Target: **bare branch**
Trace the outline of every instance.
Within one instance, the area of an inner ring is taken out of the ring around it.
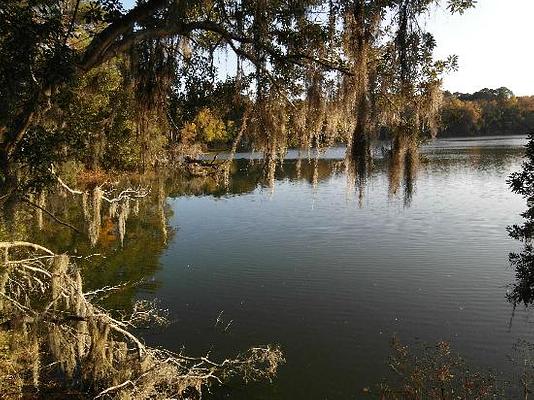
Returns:
[[[79,234],[83,234],[81,231],[72,225],[66,222],[61,220],[49,211],[48,210],[33,202],[26,197],[23,197],[23,201],[35,208],[36,208],[42,211],[46,214],[56,222],[71,229],[77,233]]]
[[[0,308],[9,325],[26,332],[30,330],[40,336],[36,342],[39,347],[33,371],[45,374],[46,381],[63,375],[69,383],[82,381],[95,390],[97,398],[114,398],[128,395],[131,399],[182,397],[186,393],[196,392],[200,395],[203,389],[233,376],[242,376],[245,381],[272,378],[283,359],[281,351],[276,347],[255,347],[237,357],[217,362],[206,356],[196,358],[146,346],[139,337],[130,332],[129,328],[147,322],[160,322],[164,319],[155,308],[154,302],[142,301],[137,303],[130,318],[122,321],[112,317],[109,312],[92,303],[91,297],[116,288],[110,287],[84,294],[80,273],[66,255],[56,255],[40,245],[24,242],[0,242],[0,249],[28,249],[45,254],[10,260],[7,253],[3,265],[18,268],[4,268],[0,290]],[[47,365],[42,369],[40,357],[47,357]]]
[[[41,251],[53,256],[55,255],[55,253],[48,249],[40,245],[33,243],[22,241],[14,241],[10,242],[0,242],[0,248],[8,249],[15,248],[25,248],[25,247],[29,248],[33,248],[34,250]]]

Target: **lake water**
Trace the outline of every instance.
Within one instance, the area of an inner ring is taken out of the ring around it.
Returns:
[[[528,339],[532,335],[528,312],[518,308],[512,321],[512,306],[505,300],[506,286],[514,281],[514,274],[508,265],[508,252],[517,250],[519,244],[507,237],[506,226],[520,221],[519,213],[526,208],[524,200],[508,191],[506,177],[521,167],[525,137],[481,138],[436,140],[424,147],[416,179],[394,190],[393,173],[382,158],[377,160],[365,183],[351,181],[343,171],[344,149],[330,149],[316,162],[304,161],[298,174],[296,152],[290,152],[272,188],[262,184],[260,168],[251,161],[256,155],[239,154],[228,192],[205,180],[180,178],[173,173],[153,186],[153,199],[128,220],[124,247],[120,246],[110,219],[104,218],[98,247],[94,249],[71,231],[47,220],[39,233],[27,231],[34,224],[20,213],[11,225],[22,229],[5,229],[0,235],[36,241],[56,251],[84,254],[99,252],[108,256],[97,266],[94,262],[84,267],[85,282],[91,287],[144,279],[144,283],[107,300],[110,307],[126,307],[135,298],[157,298],[170,313],[171,326],[140,332],[149,343],[196,355],[209,353],[214,358],[234,355],[255,344],[280,344],[287,361],[272,384],[233,385],[214,392],[213,398],[252,399],[360,399],[364,387],[372,388],[390,373],[386,364],[393,336],[408,344],[446,340],[474,366],[498,370],[509,376],[514,370],[508,358],[519,338]],[[50,200],[47,207],[63,219],[77,224],[81,205]]]
[[[401,188],[397,194],[388,193],[388,167],[378,159],[360,195],[352,190],[342,169],[335,173],[335,159],[343,157],[343,149],[335,149],[322,156],[316,186],[310,173],[297,180],[293,161],[287,161],[272,190],[249,181],[248,190],[236,190],[240,194],[179,196],[167,200],[173,215],[168,224],[176,230],[160,258],[158,271],[152,276],[158,286],[139,295],[157,298],[171,310],[172,326],[150,333],[149,342],[198,354],[210,351],[214,356],[239,352],[254,344],[278,343],[288,359],[274,383],[235,387],[213,396],[243,399],[360,399],[363,387],[372,387],[386,376],[390,339],[395,336],[405,343],[447,341],[473,365],[509,372],[512,367],[507,358],[518,339],[530,337],[528,313],[518,309],[510,326],[512,307],[505,299],[506,287],[514,278],[506,259],[519,245],[507,237],[506,226],[519,221],[518,214],[526,207],[523,200],[509,191],[505,181],[511,172],[519,169],[525,141],[523,137],[489,138],[438,140],[425,146],[412,199],[407,203]],[[236,179],[247,182],[246,172],[237,173]],[[222,322],[215,326],[219,315]]]

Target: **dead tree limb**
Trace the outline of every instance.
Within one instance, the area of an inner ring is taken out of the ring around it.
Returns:
[[[241,355],[218,362],[211,360],[208,356],[194,357],[146,346],[140,338],[131,332],[131,328],[144,324],[148,321],[160,322],[165,319],[154,310],[153,302],[145,302],[135,306],[131,317],[124,320],[115,319],[107,310],[92,302],[92,298],[98,291],[84,293],[80,271],[67,255],[58,255],[41,245],[25,242],[0,242],[0,248],[5,251],[4,259],[0,266],[0,320],[9,322],[1,325],[0,329],[8,328],[12,334],[22,338],[19,346],[34,346],[36,352],[31,369],[34,381],[53,381],[58,385],[71,385],[75,381],[85,388],[92,388],[92,394],[98,398],[115,398],[126,395],[131,399],[163,399],[171,397],[186,398],[193,392],[200,396],[204,389],[215,384],[219,384],[232,377],[241,377],[246,381],[273,378],[279,365],[284,361],[280,348],[273,346],[261,346],[252,348]],[[64,377],[65,381],[57,381],[58,377]]]

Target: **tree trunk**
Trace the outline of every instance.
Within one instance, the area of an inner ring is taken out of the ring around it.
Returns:
[[[17,189],[17,180],[16,169],[14,166],[13,156],[17,151],[28,129],[31,125],[37,112],[44,93],[48,94],[52,89],[51,83],[41,88],[37,88],[15,119],[10,127],[2,127],[3,134],[1,138],[0,147],[0,204],[4,203],[8,198],[14,197]]]
[[[353,133],[351,146],[352,154],[355,159],[364,156],[370,156],[370,149],[369,126],[368,128],[369,120],[369,103],[366,92],[363,92],[360,96],[357,112],[357,116],[356,125]]]
[[[9,159],[7,149],[3,148],[0,148],[0,205],[4,205],[13,198],[16,192],[17,184],[17,178],[16,173]]]
[[[370,150],[369,127],[369,116],[370,108],[368,94],[368,82],[369,78],[368,59],[368,52],[370,36],[366,23],[366,6],[364,0],[357,0],[354,5],[354,17],[356,24],[355,29],[356,49],[355,53],[357,86],[356,91],[358,97],[357,102],[356,117],[356,125],[352,136],[351,151],[353,159],[359,166],[366,168],[371,156]]]

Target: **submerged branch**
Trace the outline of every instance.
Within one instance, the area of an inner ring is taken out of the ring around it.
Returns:
[[[43,207],[33,202],[25,196],[22,200],[33,207],[38,209],[42,211],[46,214],[56,222],[62,225],[71,229],[77,233],[83,235],[83,233],[78,229],[72,225],[60,219]]]
[[[25,332],[33,332],[17,345],[28,346],[30,341],[36,349],[35,356],[29,368],[33,371],[34,381],[55,382],[60,385],[71,385],[75,381],[82,387],[91,389],[96,398],[114,398],[126,396],[131,399],[155,399],[200,397],[204,389],[214,384],[219,384],[232,377],[240,376],[246,381],[273,378],[279,365],[284,362],[282,353],[278,347],[269,346],[252,348],[242,355],[219,362],[211,360],[208,356],[192,357],[146,346],[140,338],[129,329],[151,321],[160,323],[165,320],[156,309],[153,302],[141,302],[135,305],[131,318],[124,320],[119,320],[111,316],[110,312],[93,303],[92,299],[101,293],[119,288],[115,286],[84,293],[80,272],[67,255],[57,255],[43,246],[26,242],[0,242],[0,249],[5,249],[5,256],[0,276],[0,316],[3,321],[2,328],[9,326],[13,335]],[[41,359],[47,359],[46,367],[42,367]],[[64,377],[65,381],[57,381],[58,377]],[[13,253],[10,259],[9,249]],[[11,268],[16,265],[22,268]]]

